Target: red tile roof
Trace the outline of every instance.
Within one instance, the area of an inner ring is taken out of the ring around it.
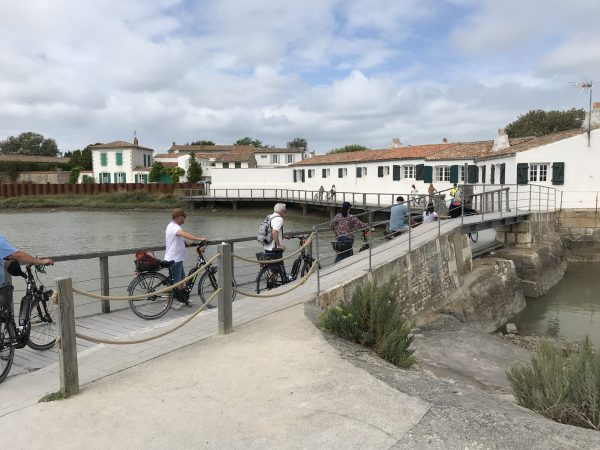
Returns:
[[[247,162],[255,160],[254,153],[227,153],[220,155],[216,158],[216,161],[221,162]]]
[[[455,144],[442,143],[444,144],[419,145],[417,146],[409,146],[391,149],[373,150],[369,150],[318,155],[290,165],[292,166],[320,165],[325,164],[337,164],[376,161],[381,161],[403,159],[423,159],[447,148]]]

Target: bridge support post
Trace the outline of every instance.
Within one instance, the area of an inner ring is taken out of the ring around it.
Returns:
[[[330,208],[329,206],[330,220],[330,221],[333,220],[333,219],[335,215],[335,209],[332,205]]]
[[[190,201],[189,203],[188,201],[188,209],[190,210],[194,210],[195,208],[195,203],[194,201]]]
[[[99,257],[100,267],[100,271],[101,295],[106,296],[110,296],[109,270],[108,257],[106,256]],[[101,309],[102,313],[110,313],[110,300],[101,300]]]
[[[302,203],[302,211],[304,216],[308,215],[307,214],[308,206],[305,202],[303,205]]]
[[[218,329],[219,335],[229,334],[232,330],[232,256],[231,245],[227,243],[223,243],[218,246],[218,251],[221,255],[221,260],[218,266],[218,284],[221,289],[218,295]]]
[[[238,202],[236,201],[232,201],[232,205],[233,211],[237,211],[238,209]]]
[[[60,392],[66,397],[79,393],[79,385],[78,368],[74,310],[72,283],[71,278],[59,278],[55,280],[58,298],[58,327],[60,335],[60,339],[58,347],[59,361],[60,385]]]

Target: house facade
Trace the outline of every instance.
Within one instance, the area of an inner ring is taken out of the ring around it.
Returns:
[[[140,146],[136,137],[133,143],[122,141],[117,141],[105,144],[96,145],[92,147],[93,178],[95,183],[103,184],[120,183],[148,183],[148,177],[153,161],[153,149]]]

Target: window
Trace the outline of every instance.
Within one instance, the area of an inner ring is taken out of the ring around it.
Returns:
[[[261,159],[267,159],[267,155],[263,154],[259,157],[261,157]]]
[[[225,162],[223,164],[223,168],[229,168],[229,163]]]
[[[448,166],[436,166],[435,169],[435,181],[448,182],[450,181],[450,167]]]
[[[287,154],[286,157],[286,163],[290,164],[294,162],[294,155],[292,154]]]
[[[110,184],[110,173],[106,172],[103,172],[99,174],[99,183],[102,184]]]
[[[529,169],[529,181],[534,182],[547,182],[548,164],[530,164]]]
[[[465,180],[465,169],[464,165],[461,165],[459,168],[459,181],[464,182]]]
[[[126,173],[122,172],[120,173],[115,173],[115,181],[118,183],[126,183]]]
[[[101,166],[107,166],[107,153],[102,153],[100,154]]]
[[[384,173],[385,175],[389,175],[390,173],[390,168],[389,166],[385,166],[384,169]]]
[[[361,167],[357,167],[356,170],[356,177],[358,178],[362,177],[362,169]]]
[[[277,154],[272,154],[271,157],[271,163],[274,164],[278,164],[279,162],[279,155]]]
[[[384,167],[382,166],[378,166],[378,177],[381,178],[384,176]]]
[[[330,176],[330,169],[322,169],[322,178],[326,178]]]
[[[367,174],[367,167],[362,167],[362,176],[366,176]]]
[[[116,155],[116,165],[121,166],[123,165],[123,153],[121,152],[117,152]]]
[[[308,169],[308,178],[313,178],[315,171],[315,169]]]
[[[347,168],[338,168],[338,178],[344,178],[342,177],[347,176]]]
[[[409,178],[414,179],[415,177],[415,166],[411,165],[405,165],[407,166],[403,166],[403,178]]]
[[[234,164],[235,168],[241,168],[241,162],[235,162]]]

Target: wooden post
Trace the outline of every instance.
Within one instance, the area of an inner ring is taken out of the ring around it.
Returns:
[[[71,278],[57,278],[56,283],[58,298],[58,326],[60,334],[60,343],[58,351],[59,357],[60,387],[61,393],[66,397],[79,393],[79,385],[77,353],[75,330],[74,304]]]
[[[99,257],[100,267],[100,275],[101,291],[101,295],[105,296],[109,296],[110,294],[109,271],[108,257],[106,256]],[[106,300],[101,300],[101,309],[103,313],[110,313],[110,301]]]
[[[231,245],[224,242],[218,245],[218,251],[221,255],[221,261],[218,267],[218,284],[221,289],[218,295],[218,331],[220,335],[229,334],[232,330],[232,258]]]

